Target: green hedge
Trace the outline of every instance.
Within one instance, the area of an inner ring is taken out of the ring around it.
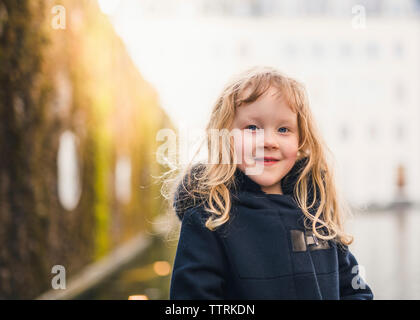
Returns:
[[[56,1],[34,0],[0,0],[0,225],[0,298],[33,298],[51,288],[51,267],[57,264],[65,266],[68,279],[87,264],[100,258],[138,233],[150,228],[149,222],[160,210],[159,186],[152,177],[161,174],[162,168],[156,163],[155,152],[157,147],[156,132],[163,127],[173,127],[159,105],[156,92],[140,75],[105,15],[101,13],[96,2],[92,0],[70,0]],[[64,209],[58,198],[57,175],[57,155],[61,133],[68,130],[76,136],[81,186],[81,197],[75,209],[70,211]],[[114,186],[116,161],[121,156],[130,158],[132,167],[131,198],[127,204],[116,200]],[[51,10],[56,5],[62,5],[66,10],[66,29],[54,29],[51,24],[55,15]]]

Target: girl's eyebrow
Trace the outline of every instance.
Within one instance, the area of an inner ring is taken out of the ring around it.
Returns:
[[[254,120],[257,121],[261,121],[261,118],[257,115],[249,115],[243,120],[246,121]],[[280,120],[279,118],[279,123],[285,123],[291,125],[295,124],[293,123],[295,122],[290,119],[286,118],[281,118]]]

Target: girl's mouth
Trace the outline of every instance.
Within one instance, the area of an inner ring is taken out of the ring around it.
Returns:
[[[255,161],[260,163],[264,163],[265,167],[267,165],[272,165],[278,163],[279,161],[278,159],[271,157],[266,157],[262,158],[256,158]]]

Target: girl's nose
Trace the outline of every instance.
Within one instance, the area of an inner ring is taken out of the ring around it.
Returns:
[[[265,130],[264,133],[264,147],[268,149],[275,149],[279,148],[279,146],[275,138],[274,134],[267,130]]]

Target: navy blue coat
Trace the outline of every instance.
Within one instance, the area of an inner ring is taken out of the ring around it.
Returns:
[[[373,299],[372,291],[359,275],[356,259],[346,246],[339,246],[333,241],[323,241],[313,236],[312,232],[304,228],[303,221],[304,216],[293,196],[293,187],[303,165],[300,159],[281,182],[284,195],[264,193],[258,185],[238,169],[235,174],[239,186],[232,190],[233,203],[229,221],[214,231],[207,229],[204,224],[209,216],[201,205],[188,204],[180,201],[175,205],[176,213],[182,221],[180,236],[176,253],[170,285],[170,299],[311,299]],[[179,187],[178,196],[183,192]]]

